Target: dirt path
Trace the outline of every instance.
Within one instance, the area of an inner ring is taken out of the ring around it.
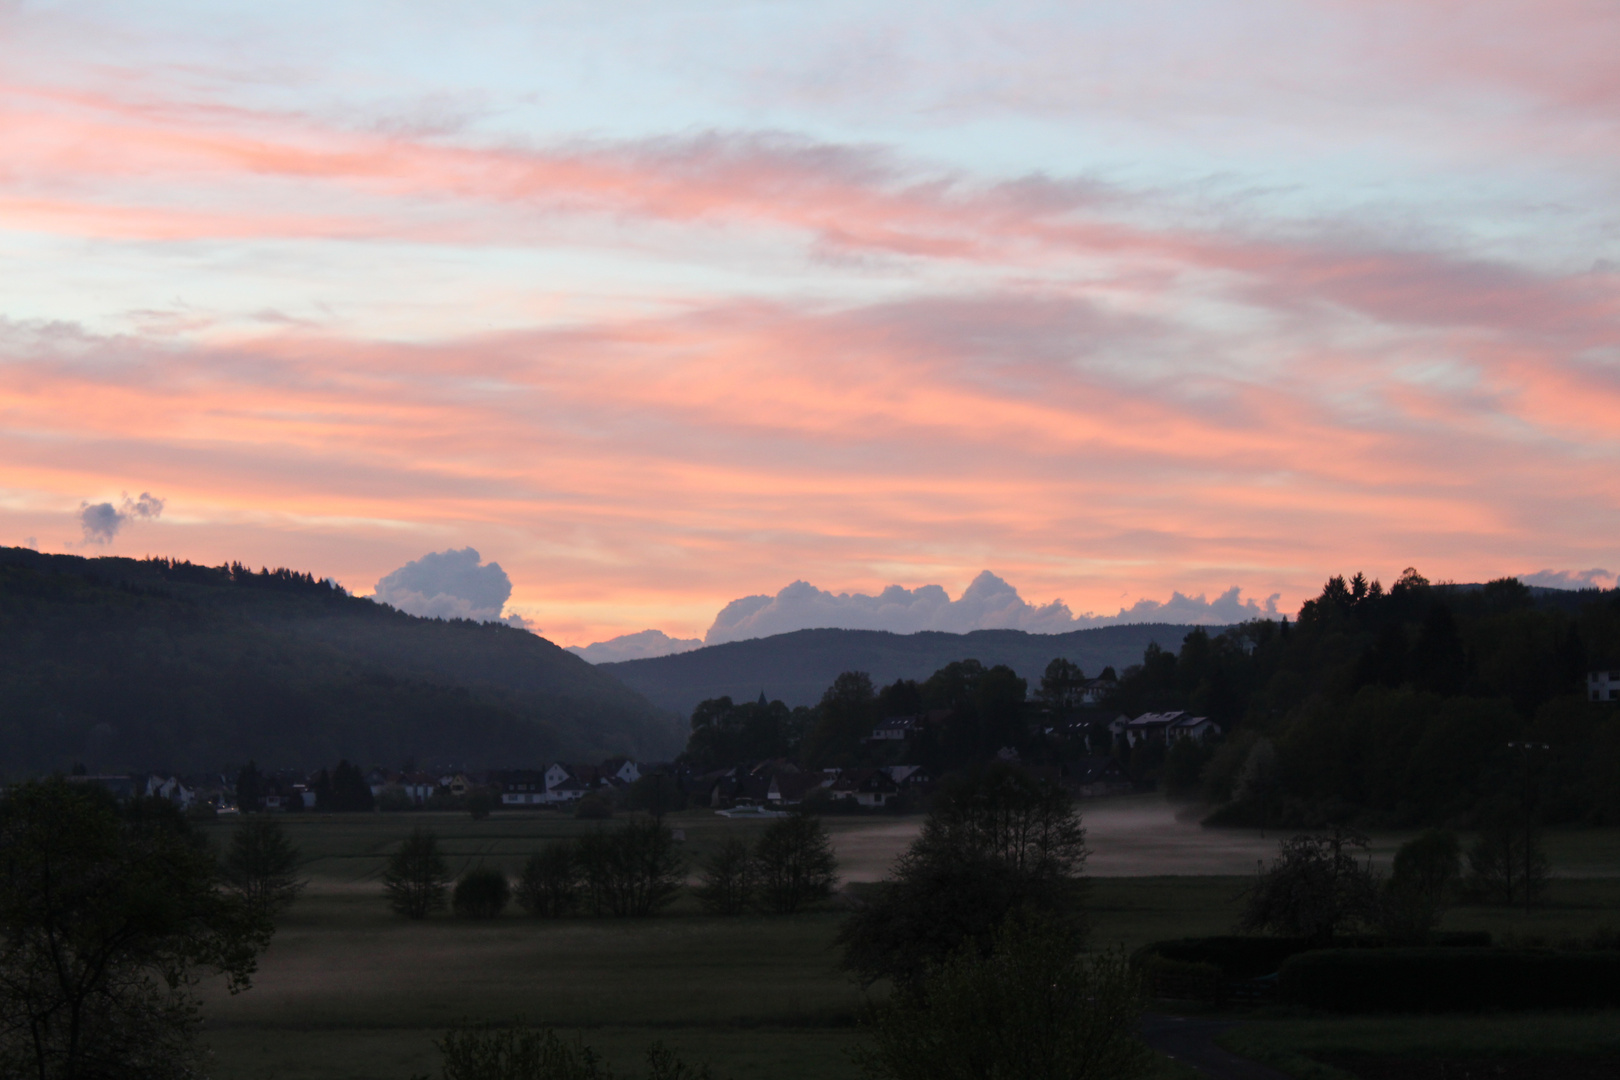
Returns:
[[[1286,1074],[1231,1053],[1214,1043],[1215,1037],[1234,1025],[1229,1021],[1179,1017],[1165,1014],[1148,1013],[1143,1016],[1141,1030],[1144,1039],[1153,1049],[1187,1065],[1215,1080],[1292,1080]]]

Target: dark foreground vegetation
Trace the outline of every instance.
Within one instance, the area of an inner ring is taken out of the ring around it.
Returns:
[[[672,750],[669,726],[643,698],[539,636],[501,625],[416,618],[357,597],[304,573],[195,565],[162,559],[82,558],[0,548],[0,700],[0,771],[12,776],[64,771],[81,762],[94,772],[223,770],[255,759],[267,769],[302,768],[343,758],[361,762],[486,765],[627,752],[655,758]]]
[[[1140,667],[1124,674],[1112,705],[1123,711],[1185,709],[1211,716],[1228,732],[1220,746],[1187,741],[1172,748],[1144,746],[1136,769],[1155,769],[1169,788],[1222,804],[1216,823],[1313,827],[1333,823],[1379,827],[1421,825],[1471,826],[1518,819],[1530,801],[1537,821],[1620,823],[1620,706],[1585,699],[1586,672],[1620,664],[1620,592],[1535,592],[1511,578],[1472,588],[1432,585],[1410,569],[1389,590],[1361,576],[1334,579],[1301,610],[1297,623],[1254,621],[1213,636],[1195,630],[1176,654],[1151,648]]]

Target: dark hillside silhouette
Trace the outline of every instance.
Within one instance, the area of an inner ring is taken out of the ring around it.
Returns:
[[[84,558],[0,548],[0,770],[10,776],[88,764],[92,770],[217,770],[252,759],[265,768],[303,767],[344,758],[358,763],[480,766],[615,753],[662,757],[678,750],[681,734],[637,693],[541,637],[503,625],[421,619],[357,597],[308,574],[286,570],[256,571],[237,565],[213,568],[162,559]]]
[[[1013,630],[983,630],[962,634],[923,632],[902,635],[884,631],[833,629],[814,629],[713,646],[681,654],[598,665],[659,706],[687,715],[699,702],[726,696],[738,701],[752,700],[762,692],[791,706],[817,704],[826,688],[844,671],[865,671],[878,686],[904,679],[922,681],[954,660],[977,659],[989,668],[1002,663],[1034,685],[1055,656],[1071,660],[1093,677],[1109,666],[1120,668],[1139,661],[1150,642],[1172,649],[1194,628],[1185,625],[1133,624],[1046,635]]]

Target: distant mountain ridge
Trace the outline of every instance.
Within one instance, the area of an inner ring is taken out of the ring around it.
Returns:
[[[621,682],[539,636],[496,623],[418,618],[357,597],[306,574],[148,560],[51,555],[0,547],[0,773],[10,777],[86,764],[92,770],[214,771],[255,759],[264,768],[329,766],[343,756],[363,766],[541,766],[549,759],[626,753],[646,759],[673,756],[685,739],[667,716]]]
[[[1050,661],[1060,657],[1076,662],[1091,677],[1109,665],[1118,669],[1139,662],[1149,642],[1176,653],[1192,625],[1144,623],[1085,629],[1058,634],[1035,634],[1017,630],[980,630],[959,634],[932,631],[904,634],[870,630],[814,629],[716,645],[668,656],[598,664],[596,669],[610,673],[657,706],[685,715],[702,700],[723,696],[750,700],[762,692],[791,706],[815,704],[829,684],[843,671],[867,671],[879,686],[901,678],[922,680],[952,661],[975,658],[988,666],[1005,663],[1030,682],[1032,691]],[[1202,628],[1213,634],[1225,628],[1216,626]]]

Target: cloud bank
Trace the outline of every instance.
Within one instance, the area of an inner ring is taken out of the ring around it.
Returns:
[[[989,571],[983,571],[954,602],[940,585],[924,585],[912,590],[893,584],[876,595],[831,593],[799,580],[772,596],[758,595],[734,600],[720,612],[704,638],[707,645],[815,628],[869,629],[908,634],[926,630],[962,633],[982,629],[1013,629],[1046,634],[1125,623],[1164,622],[1216,625],[1278,614],[1276,593],[1263,604],[1243,597],[1236,586],[1212,599],[1175,592],[1168,602],[1143,600],[1112,615],[1075,614],[1059,599],[1040,606],[1024,600],[1015,587]]]
[[[1584,571],[1565,571],[1543,570],[1530,574],[1519,575],[1519,580],[1528,585],[1570,590],[1616,587],[1617,582],[1616,575],[1605,569],[1596,568]]]
[[[481,564],[481,554],[471,546],[463,549],[428,554],[388,574],[377,583],[374,598],[410,614],[428,618],[469,619],[476,621],[505,621],[522,629],[531,629],[525,619],[515,614],[502,617],[502,610],[512,591],[510,579],[499,563]]]
[[[160,517],[164,506],[164,500],[143,491],[138,499],[132,499],[125,493],[119,506],[106,502],[95,504],[81,503],[80,518],[84,544],[104,545],[111,542],[125,525],[134,520],[154,520]],[[31,537],[29,547],[33,546]]]
[[[687,652],[703,646],[703,640],[674,638],[655,628],[584,646],[571,646],[566,649],[593,664],[648,658]]]

